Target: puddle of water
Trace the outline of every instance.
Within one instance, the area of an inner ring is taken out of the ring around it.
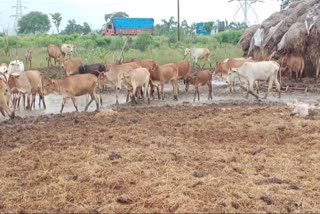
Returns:
[[[185,93],[183,83],[180,83],[179,87],[181,90],[178,97],[179,101],[174,101],[173,98],[172,88],[171,84],[165,84],[165,101],[159,100],[158,101],[156,93],[154,99],[151,99],[151,105],[147,104],[146,100],[137,106],[147,106],[182,105],[188,103],[193,106],[197,105],[208,104],[238,103],[241,104],[258,102],[250,94],[249,99],[245,99],[245,91],[238,88],[234,94],[229,94],[229,89],[225,82],[220,80],[213,80],[213,100],[208,100],[208,86],[200,87],[200,103],[196,96],[196,102],[193,102],[194,92],[194,87],[190,86],[189,92]],[[38,103],[38,95],[36,99],[36,109],[31,111],[27,111],[21,108],[16,110],[16,115],[21,117],[36,116],[48,114],[59,114],[62,102],[62,96],[52,94],[45,97],[47,109],[39,108]],[[271,91],[268,98],[261,103],[275,103],[284,104],[291,102],[295,99],[312,104],[320,103],[317,94],[312,93],[294,92],[282,93],[281,99],[277,98],[277,92]],[[114,107],[115,101],[115,92],[106,92],[101,94],[103,102],[102,110]],[[75,98],[80,112],[84,111],[85,106],[89,100],[89,96],[86,95]],[[75,112],[75,109],[70,98],[68,99],[64,108],[63,112]],[[119,95],[120,108],[122,106],[127,107],[126,100],[126,93],[123,89]],[[95,102],[92,102],[88,109],[89,113],[96,110],[96,106]],[[9,118],[0,116],[0,122]],[[265,91],[260,93],[260,97],[264,96]]]

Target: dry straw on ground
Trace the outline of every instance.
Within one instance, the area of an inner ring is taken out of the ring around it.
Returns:
[[[229,212],[320,212],[320,152],[319,115],[307,120],[289,116],[291,109],[283,106],[249,105],[214,105],[199,107],[167,107],[120,110],[115,114],[110,114],[96,118],[94,113],[68,114],[57,116],[43,116],[39,118],[19,119],[0,123],[0,212],[70,212],[93,213],[108,212]],[[198,178],[194,176],[195,172],[202,172],[206,176]]]

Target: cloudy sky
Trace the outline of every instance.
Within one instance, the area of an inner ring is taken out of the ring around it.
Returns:
[[[131,17],[141,17],[154,18],[155,23],[160,23],[162,19],[167,19],[177,14],[177,0],[22,0],[23,7],[23,14],[33,11],[40,11],[47,14],[51,13],[60,12],[63,19],[60,29],[63,29],[69,19],[75,19],[77,23],[83,24],[83,22],[88,22],[92,29],[100,29],[104,22],[104,14],[119,11],[125,12]],[[180,12],[181,20],[187,19],[188,23],[215,20],[219,19],[233,21],[234,19],[238,21],[243,21],[243,13],[239,12],[237,16],[234,15],[238,7],[239,2],[228,3],[229,0],[180,0]],[[252,25],[256,22],[260,23],[271,14],[279,10],[279,1],[275,0],[265,0],[265,3],[255,3],[253,6],[258,16],[258,20],[253,13],[249,13],[249,19]],[[0,30],[11,28],[14,22],[14,18],[10,16],[15,14],[15,10],[12,6],[16,5],[16,0],[0,0]],[[50,32],[55,29],[52,28]]]

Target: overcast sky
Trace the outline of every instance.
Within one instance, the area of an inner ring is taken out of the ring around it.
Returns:
[[[104,14],[119,11],[125,12],[131,17],[154,18],[156,24],[161,23],[161,19],[167,19],[177,15],[177,0],[22,0],[23,7],[23,14],[33,11],[40,11],[47,14],[51,13],[60,12],[63,19],[60,29],[64,29],[69,19],[75,19],[77,23],[82,24],[86,22],[90,25],[92,29],[100,29],[104,22]],[[228,0],[180,0],[180,11],[181,21],[185,19],[189,22],[187,23],[217,20],[225,20],[233,21],[234,19],[238,21],[243,21],[243,16],[241,12],[235,17],[233,17],[238,7],[239,2],[228,3]],[[252,25],[256,22],[260,23],[271,14],[279,10],[279,1],[275,0],[265,0],[265,3],[255,3],[253,6],[259,17],[256,19],[253,13],[249,13],[249,19]],[[16,0],[0,0],[0,30],[9,28],[13,26],[14,18],[10,16],[15,14],[15,10],[12,6],[16,5]],[[55,30],[52,26],[51,32]]]

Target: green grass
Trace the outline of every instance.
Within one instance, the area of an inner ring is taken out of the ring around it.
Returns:
[[[11,60],[16,59],[24,60],[24,56],[27,49],[31,49],[33,54],[32,67],[35,68],[47,67],[47,63],[46,59],[47,55],[46,50],[47,45],[52,43],[60,46],[62,43],[74,41],[76,49],[72,56],[75,58],[82,58],[86,64],[99,63],[112,63],[121,56],[121,49],[127,37],[105,37],[97,35],[86,36],[72,35],[45,35],[39,36],[23,35],[19,36],[9,37],[10,52],[10,56],[6,56],[2,48],[0,51],[0,63],[9,63]],[[154,36],[152,45],[149,45],[145,51],[141,51],[133,45],[137,37],[132,37],[128,39],[128,47],[123,54],[125,61],[134,58],[151,58],[160,64],[164,64],[184,59],[183,58],[184,51],[186,47],[207,47],[211,52],[211,60],[214,64],[217,61],[221,61],[226,58],[236,57],[240,57],[242,54],[241,50],[232,44],[224,43],[220,43],[217,38],[213,36],[209,37],[188,37],[181,42],[170,43],[168,37],[158,36]],[[0,36],[0,43],[3,43],[3,38]]]

